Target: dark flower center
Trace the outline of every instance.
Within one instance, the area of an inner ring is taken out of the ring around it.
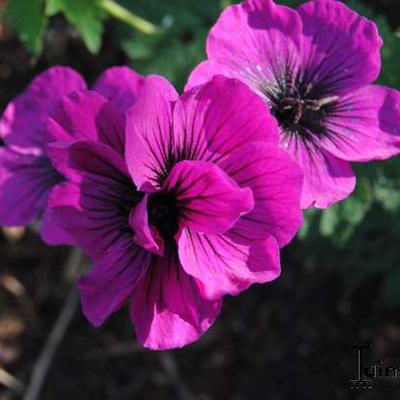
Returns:
[[[162,238],[166,242],[173,241],[176,234],[179,228],[179,210],[176,204],[176,198],[172,193],[159,192],[151,195],[148,204],[148,208],[149,224],[155,227]]]
[[[285,97],[280,102],[275,111],[275,116],[278,120],[281,126],[286,126],[296,124],[298,124],[302,118],[303,114],[303,106],[302,102],[299,98]]]
[[[127,181],[124,185],[121,185],[119,193],[119,200],[117,204],[118,210],[118,214],[124,216],[124,217],[128,216],[134,206],[135,207],[143,198],[144,194],[136,190],[131,183],[132,182]]]
[[[297,133],[304,136],[307,130],[311,130],[317,134],[323,134],[323,122],[329,110],[329,105],[335,104],[337,98],[333,96],[318,100],[308,99],[302,100],[301,98],[287,97],[282,98],[275,109],[273,109],[273,113],[282,128],[291,133]]]
[[[316,85],[308,84],[305,80],[298,77],[294,80],[290,73],[287,73],[273,85],[267,83],[262,85],[261,89],[267,98],[272,113],[278,122],[282,133],[285,138],[295,137],[307,142],[314,142],[319,136],[326,136],[330,134],[329,130],[325,126],[326,117],[334,113],[337,106],[338,97],[329,94],[329,90],[321,85]]]

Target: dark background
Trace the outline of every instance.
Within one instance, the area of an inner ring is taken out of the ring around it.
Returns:
[[[39,399],[46,400],[132,400],[141,399],[220,400],[231,399],[306,400],[333,399],[392,400],[400,398],[400,378],[378,378],[370,391],[349,390],[349,380],[356,377],[356,352],[348,346],[369,343],[374,347],[366,355],[364,363],[400,366],[400,164],[397,159],[388,162],[356,166],[359,178],[356,192],[350,199],[327,211],[307,211],[305,226],[298,238],[283,251],[283,272],[281,278],[269,285],[255,285],[239,296],[226,298],[221,317],[200,341],[181,350],[158,353],[142,349],[137,346],[126,308],[116,314],[100,329],[92,328],[82,315],[78,307],[52,362]],[[95,56],[88,51],[77,33],[61,15],[51,18],[44,37],[44,47],[39,55],[33,56],[19,40],[14,30],[2,23],[0,33],[0,105],[2,109],[10,99],[24,89],[33,76],[51,65],[64,64],[77,68],[91,83],[109,65],[127,64],[143,74],[152,72],[166,74],[180,89],[194,65],[204,57],[204,42],[207,32],[221,10],[220,1],[139,0],[120,2],[157,24],[172,18],[174,24],[162,35],[155,38],[138,33],[116,21],[106,20],[101,51]],[[68,296],[75,273],[68,261],[70,249],[45,247],[33,227],[25,230],[2,230],[0,237],[0,371],[7,371],[25,386],[29,383],[36,362]],[[400,25],[400,5],[398,0],[360,0],[350,2],[360,12],[377,21],[386,45],[382,51],[384,65],[380,82],[400,88],[400,41],[396,33]],[[18,384],[0,386],[0,400],[18,399]],[[285,1],[294,4],[302,1]]]

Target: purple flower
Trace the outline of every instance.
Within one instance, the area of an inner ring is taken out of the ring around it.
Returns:
[[[48,194],[52,187],[63,180],[61,176],[52,165],[46,153],[46,145],[52,140],[46,131],[46,119],[64,95],[86,89],[86,83],[78,73],[68,67],[52,67],[36,77],[23,94],[19,96],[9,103],[0,121],[0,134],[6,146],[0,148],[0,225],[10,226],[30,224],[36,218],[42,216],[42,236],[48,243],[69,242],[69,238],[54,225],[52,216],[46,209]],[[135,100],[143,79],[126,67],[116,67],[106,70],[94,86],[94,90],[109,99],[122,111],[130,107]],[[51,235],[46,234],[50,229]]]
[[[374,23],[360,16],[339,1],[321,0],[307,2],[295,10],[275,5],[273,0],[248,0],[241,4],[227,7],[211,30],[207,44],[208,60],[200,64],[191,75],[187,88],[203,83],[216,74],[237,78],[244,82],[268,104],[272,113],[279,122],[281,143],[299,164],[304,172],[302,208],[315,207],[324,208],[348,196],[354,190],[355,178],[349,161],[358,162],[386,159],[399,153],[400,96],[397,91],[370,83],[376,79],[380,70],[380,50],[382,42]]]
[[[277,125],[260,98],[239,81],[220,77],[179,97],[169,82],[160,77],[152,76],[146,79],[140,98],[127,114],[125,156],[123,151],[125,127],[112,105],[103,102],[95,93],[83,92],[71,99],[61,113],[56,113],[49,127],[54,137],[79,136],[82,128],[93,140],[70,143],[60,142],[49,145],[49,153],[61,173],[68,177],[69,181],[58,185],[50,196],[50,207],[64,228],[96,262],[90,272],[79,280],[84,315],[97,327],[124,304],[130,302],[130,313],[139,342],[146,347],[157,349],[180,347],[197,339],[210,327],[220,311],[222,295],[237,294],[253,283],[263,283],[274,279],[280,274],[279,249],[291,240],[301,224],[300,200],[302,177],[299,168],[278,146],[279,138]],[[72,124],[77,112],[80,123]]]

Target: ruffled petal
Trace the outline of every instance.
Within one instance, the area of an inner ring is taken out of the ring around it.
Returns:
[[[259,92],[265,81],[275,83],[281,74],[289,68],[297,68],[296,60],[300,51],[302,25],[300,16],[293,10],[284,6],[277,5],[271,0],[249,0],[240,4],[227,7],[222,13],[218,20],[211,30],[207,42],[207,49],[208,59],[218,62],[206,69],[204,66],[200,67],[204,73],[211,68],[216,67],[220,69],[214,72],[237,78],[248,84],[254,91]],[[199,74],[197,70],[191,77],[189,82],[196,76],[196,80],[199,84]]]
[[[332,112],[324,123],[329,136],[320,138],[320,145],[339,158],[350,161],[364,162],[374,160],[383,160],[400,153],[400,94],[397,90],[375,85],[368,85],[340,99]]]
[[[123,157],[112,148],[101,143],[82,141],[73,141],[71,142],[53,142],[46,146],[47,152],[53,165],[64,177],[73,182],[80,183],[85,176],[92,175],[92,178],[97,175],[101,177],[104,176],[112,179],[119,180],[120,175],[127,177],[129,176]]]
[[[151,257],[151,255],[133,244],[132,240],[125,238],[126,239],[120,240],[110,247],[107,253],[104,257],[93,266],[89,273],[82,277],[78,281],[78,285],[81,295],[81,301],[84,315],[93,325],[99,326],[113,313],[117,311],[130,299],[139,280],[146,273]]]
[[[185,273],[175,255],[171,253],[162,258],[153,255],[152,262],[147,273],[135,290],[130,312],[139,343],[145,347],[156,350],[161,350],[182,347],[199,339],[212,324],[218,315],[222,305],[222,300],[209,301],[202,296],[201,284]]]
[[[135,243],[148,251],[160,256],[163,256],[164,252],[164,243],[162,239],[158,233],[154,228],[149,225],[148,214],[147,210],[148,204],[149,195],[145,194],[144,198],[140,202],[130,214],[130,224],[135,234],[134,239]]]
[[[253,193],[255,205],[251,212],[240,219],[240,229],[244,236],[260,240],[271,234],[277,241],[279,246],[283,246],[291,240],[301,226],[302,220],[302,213],[300,207],[300,201],[302,186],[302,173],[297,164],[282,150],[267,143],[252,143],[231,154],[231,156],[220,163],[221,168],[227,173],[242,187],[249,187]]]
[[[90,257],[97,260],[104,256],[110,246],[125,237],[133,238],[133,233],[129,226],[129,211],[137,201],[137,194],[128,178],[121,175],[118,180],[113,177],[87,173],[83,175],[79,184],[68,182],[57,185],[52,191],[49,197],[49,206],[55,215],[61,226]]]
[[[236,79],[229,79],[221,75],[215,77],[208,83],[195,88],[184,94],[177,103],[174,112],[175,155],[178,161],[185,159],[193,159],[216,162],[242,146],[252,142],[263,141],[277,144],[279,140],[279,133],[277,123],[270,113],[266,104],[245,85]]]
[[[279,137],[276,120],[271,116],[264,102],[239,81],[217,76],[209,83],[185,93],[176,103],[173,112],[173,126],[172,123],[172,101],[177,99],[177,95],[166,81],[157,77],[147,78],[145,93],[129,113],[127,128],[127,153],[128,166],[134,181],[139,188],[148,181],[155,186],[160,186],[174,164],[183,160],[216,161],[243,145],[251,142],[260,140],[278,143]]]
[[[168,161],[169,147],[173,141],[172,122],[172,118],[173,102],[177,100],[178,94],[169,82],[164,78],[157,76],[150,76],[146,78],[144,87],[140,98],[127,114],[126,137],[127,142],[126,153],[126,159],[129,171],[135,183],[139,189],[147,182],[154,184],[158,184],[158,172],[163,170]]]
[[[306,80],[311,85],[318,85],[331,95],[350,92],[366,84],[370,83],[378,77],[381,65],[380,49],[383,43],[375,23],[360,16],[340,1],[324,0],[310,1],[300,6],[298,10],[303,22],[302,61],[302,69],[307,71]]]
[[[51,188],[56,184],[61,181],[61,177],[52,166],[47,158],[30,155],[21,154],[7,148],[0,148],[0,225],[11,226],[22,226],[30,223],[43,212],[46,206],[48,194]]]
[[[86,140],[106,144],[123,155],[125,148],[125,123],[123,115],[116,110],[104,97],[95,92],[89,91],[82,91],[73,93],[63,98],[58,105],[47,122],[47,129],[53,141],[65,141],[69,142],[79,140]]]
[[[223,233],[233,227],[239,218],[253,209],[254,205],[253,195],[249,188],[240,188],[234,180],[218,167],[211,163],[199,161],[181,161],[174,166],[163,186],[163,191],[172,195],[176,198],[176,206],[179,211],[181,222],[181,228],[185,226],[196,232],[215,234]]]
[[[349,162],[340,159],[330,154],[329,152],[311,147],[298,141],[294,140],[288,144],[287,150],[298,163],[302,170],[304,175],[304,180],[301,201],[302,209],[313,207],[320,208],[327,208],[337,202],[346,198],[355,188],[356,179]]]
[[[109,100],[117,110],[123,113],[129,109],[136,101],[139,96],[144,83],[144,77],[138,74],[128,67],[121,66],[119,67],[113,67],[106,70],[98,79],[92,89],[97,92]]]
[[[75,71],[66,67],[52,67],[47,70],[36,77],[28,87],[25,92],[9,103],[3,115],[0,120],[0,134],[6,144],[16,151],[27,154],[39,155],[43,153],[43,148],[48,139],[45,130],[45,122],[46,118],[52,111],[61,97],[74,91],[86,89],[86,84],[82,77]]]
[[[235,228],[223,235],[209,235],[193,232],[187,228],[182,231],[178,241],[179,257],[183,267],[187,273],[203,283],[205,296],[210,299],[216,299],[226,294],[235,295],[246,289],[253,283],[265,283],[276,279],[280,273],[279,247],[272,235],[263,240],[254,240],[243,235]]]

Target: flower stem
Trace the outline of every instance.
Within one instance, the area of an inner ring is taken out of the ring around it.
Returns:
[[[149,34],[154,34],[160,31],[155,25],[148,21],[132,13],[128,10],[114,1],[115,0],[99,0],[99,4],[101,8],[113,17],[123,22],[137,30],[144,33]]]

